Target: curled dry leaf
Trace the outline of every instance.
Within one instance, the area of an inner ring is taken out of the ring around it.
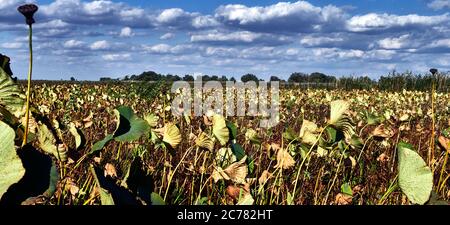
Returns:
[[[275,153],[280,149],[280,145],[275,143],[270,144],[266,143],[265,146],[265,148],[267,152],[269,157],[271,157],[272,156],[272,152]]]
[[[263,185],[272,177],[272,173],[268,172],[270,171],[264,170],[258,180],[259,185]]]
[[[213,172],[211,176],[212,176],[213,180],[216,182],[222,179],[234,181],[237,184],[242,184],[246,183],[246,179],[245,179],[248,173],[248,169],[246,164],[245,163],[245,162],[247,158],[245,155],[240,161],[233,163],[225,169],[223,169],[220,167],[215,167]]]
[[[212,121],[205,115],[203,115],[203,120],[205,125],[210,126],[212,125]]]
[[[94,157],[93,161],[94,159],[94,162],[99,163],[101,162],[101,158],[99,157]]]
[[[161,133],[162,133],[163,138],[163,142],[168,143],[172,148],[176,148],[180,143],[182,138],[181,135],[179,128],[174,124],[173,123],[169,123],[165,125],[163,129],[161,129],[157,130]]]
[[[275,166],[275,168],[281,167],[279,168],[283,169],[288,169],[296,164],[293,158],[286,149],[280,149],[279,151],[278,149],[277,159],[277,163]]]
[[[302,142],[307,144],[310,145],[314,145],[316,142],[318,137],[317,130],[318,132],[318,128],[316,124],[312,122],[307,120],[303,120],[302,126],[300,132],[300,138],[302,138]]]
[[[202,132],[196,140],[195,142],[197,146],[208,150],[211,151],[212,151],[214,147],[214,143],[213,139],[210,138],[206,133]]]
[[[358,193],[362,191],[363,190],[363,186],[361,185],[357,185],[355,186],[354,186],[352,190],[354,193]]]
[[[93,115],[92,111],[91,111],[88,117],[87,117],[82,120],[84,128],[88,128],[92,126],[93,122],[92,121]]]
[[[392,129],[388,128],[387,128],[382,124],[381,124],[375,128],[372,132],[372,135],[376,137],[389,138],[393,136],[394,135],[394,131]]]
[[[250,194],[250,185],[246,183],[247,184],[241,185],[229,185],[226,190],[226,191],[229,196],[235,200],[238,200],[241,196],[241,198],[245,195]]]
[[[251,128],[246,131],[245,136],[246,140],[251,142],[255,144],[261,144],[261,142],[260,137],[259,137],[257,132],[253,129],[252,130]]]
[[[37,133],[38,126],[39,126],[34,117],[30,114],[29,118],[29,122],[28,127],[29,125],[29,132],[32,133]],[[22,117],[21,119],[21,123],[24,124],[26,123],[26,117]]]
[[[346,194],[340,193],[338,193],[335,198],[335,204],[340,205],[347,205],[352,203],[352,196]]]
[[[62,181],[64,182],[61,182],[65,184],[64,188],[65,190],[70,192],[72,196],[74,196],[79,193],[80,188],[77,185],[73,180],[73,179],[69,177]]]
[[[153,128],[157,126],[158,125],[158,121],[159,119],[156,115],[152,114],[147,114],[149,115],[144,116],[144,120],[149,124],[149,126]]]
[[[105,166],[104,174],[105,178],[106,176],[110,176],[114,178],[117,177],[117,172],[115,168],[112,164],[108,163]]]
[[[407,121],[409,119],[409,115],[408,114],[404,114],[398,119],[402,122]]]
[[[438,140],[439,140],[439,144],[449,153],[450,153],[450,139],[447,138],[443,136],[440,136]]]
[[[226,144],[228,142],[229,138],[229,131],[227,126],[226,125],[226,121],[224,117],[220,115],[215,114],[212,118],[213,129],[213,133],[215,136],[219,141],[222,146]]]
[[[383,153],[377,157],[377,161],[381,162],[385,162],[389,161],[390,157],[384,153]]]

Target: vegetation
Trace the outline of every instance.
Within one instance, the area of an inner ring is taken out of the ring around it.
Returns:
[[[388,92],[376,90],[322,90],[285,89],[281,91],[280,124],[270,129],[258,128],[260,117],[222,117],[217,115],[210,117],[174,117],[170,111],[170,102],[176,95],[168,92],[168,87],[161,81],[150,88],[138,83],[96,83],[85,84],[57,83],[53,84],[39,83],[34,85],[30,125],[30,138],[23,149],[16,145],[23,135],[23,114],[14,115],[23,103],[23,92],[17,88],[17,104],[5,103],[7,99],[1,98],[3,130],[7,130],[4,147],[16,142],[15,149],[7,148],[13,158],[15,150],[23,165],[30,163],[21,154],[24,148],[36,156],[31,160],[45,159],[47,175],[42,177],[43,182],[51,182],[52,187],[42,185],[35,195],[20,194],[21,186],[35,186],[21,176],[23,171],[15,168],[15,178],[6,184],[1,202],[5,204],[181,204],[412,204],[429,204],[444,203],[450,198],[448,155],[450,94],[436,93],[435,112],[431,111],[431,95],[427,92],[414,91]],[[436,139],[429,141],[432,136],[431,122],[434,115],[436,124]],[[16,86],[5,74],[3,78],[12,87]],[[8,168],[13,167],[13,160],[8,160]],[[435,147],[429,159],[431,144]],[[416,166],[423,171],[410,170]],[[154,92],[145,93],[144,89]]]
[[[332,204],[336,205],[447,204],[450,197],[450,173],[448,160],[450,152],[450,94],[446,92],[447,76],[439,74],[436,69],[429,70],[433,75],[419,76],[394,74],[382,78],[375,84],[368,78],[343,78],[345,88],[327,89],[284,88],[280,92],[281,107],[276,115],[280,123],[270,128],[261,128],[259,124],[264,115],[236,117],[207,112],[204,116],[196,116],[188,109],[184,109],[184,116],[175,116],[171,111],[172,100],[181,95],[204,100],[223,97],[206,93],[193,95],[179,91],[169,92],[169,83],[181,79],[175,75],[162,76],[154,72],[148,72],[128,79],[154,82],[110,82],[88,83],[62,82],[37,82],[30,88],[32,63],[31,32],[32,16],[37,9],[33,4],[18,8],[23,13],[30,28],[30,70],[27,85],[20,85],[12,77],[7,58],[2,56],[0,67],[0,189],[0,204],[48,205],[255,205]],[[338,87],[343,83],[333,77],[318,73],[309,75],[294,73],[288,82],[318,82],[333,83]],[[262,90],[258,88],[226,100],[234,103],[249,100],[251,92]],[[248,74],[242,77],[242,81],[258,81],[256,75]],[[214,80],[227,79],[219,76],[203,76]]]

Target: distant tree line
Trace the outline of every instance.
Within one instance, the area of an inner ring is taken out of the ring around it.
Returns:
[[[394,70],[388,74],[380,77],[377,81],[367,76],[346,76],[338,78],[332,75],[328,75],[319,72],[315,72],[308,74],[299,72],[295,72],[290,75],[287,81],[281,79],[277,76],[270,76],[269,81],[279,81],[284,87],[297,87],[298,85],[305,86],[309,88],[338,88],[350,90],[351,89],[367,89],[376,88],[381,90],[400,91],[404,89],[409,90],[429,90],[434,79],[438,91],[450,91],[450,72],[439,73],[435,76],[429,73],[425,74],[414,74],[409,71],[399,73]],[[182,77],[170,74],[165,75],[157,73],[153,71],[147,71],[137,75],[125,76],[124,81],[164,81],[168,82],[179,81],[195,81],[195,76],[187,74]],[[233,77],[229,79],[225,76],[211,75],[202,75],[202,81],[217,81],[221,82],[237,80]],[[256,75],[252,74],[244,74],[240,79],[242,82],[255,81],[264,81]],[[100,81],[115,81],[118,79],[103,77]]]
[[[153,71],[147,71],[137,75],[125,76],[123,80],[126,81],[162,81],[160,80],[167,81],[194,81],[195,79],[193,75],[191,75],[187,74],[182,77],[175,75],[169,74],[165,75],[157,73]],[[203,81],[221,81],[221,82],[230,80],[225,76],[223,76],[211,75],[213,76],[207,75],[203,75],[201,76]],[[230,78],[231,81],[235,80],[234,78]]]

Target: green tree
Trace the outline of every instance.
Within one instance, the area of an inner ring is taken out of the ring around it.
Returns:
[[[244,82],[253,81],[258,82],[259,79],[257,78],[258,77],[252,74],[245,74],[247,75],[243,75],[241,78],[241,81]]]

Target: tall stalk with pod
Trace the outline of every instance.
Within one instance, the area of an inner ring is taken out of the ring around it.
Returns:
[[[28,25],[29,29],[29,67],[27,81],[28,79],[27,90],[27,99],[26,103],[25,120],[26,118],[24,136],[22,144],[22,148],[25,144],[26,146],[28,136],[29,124],[29,108],[30,104],[31,86],[32,73],[33,63],[32,37],[32,24],[36,22],[35,21],[33,17],[35,12],[39,9],[38,8],[37,6],[33,4],[26,4],[19,7],[18,6],[18,11],[25,16],[26,20],[26,24]]]
[[[432,131],[430,141],[430,145],[428,155],[428,163],[433,169],[433,165],[432,165],[434,157],[435,136],[435,116],[436,118],[435,111],[435,104],[436,98],[435,100],[436,84],[436,78],[438,71],[437,69],[432,68],[430,71],[432,75],[432,84],[431,95],[431,99],[432,105],[431,103],[432,111]]]

